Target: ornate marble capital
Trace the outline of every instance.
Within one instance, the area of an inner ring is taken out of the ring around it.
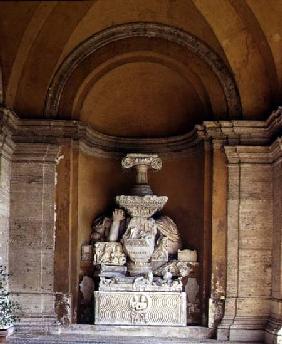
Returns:
[[[162,162],[158,155],[154,154],[149,154],[134,153],[130,154],[127,154],[125,158],[122,161],[122,166],[125,168],[131,168],[137,166],[143,165],[156,170],[160,170],[162,167]]]
[[[127,154],[125,158],[122,161],[122,166],[125,168],[130,168],[135,167],[137,172],[136,180],[136,184],[139,185],[148,185],[148,170],[149,168],[157,170],[160,170],[162,167],[162,162],[158,155],[154,154],[130,153],[132,154]]]

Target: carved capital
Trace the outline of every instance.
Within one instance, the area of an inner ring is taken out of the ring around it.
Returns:
[[[131,168],[136,166],[143,165],[156,170],[160,170],[162,167],[162,162],[158,155],[152,154],[151,154],[132,153],[132,154],[125,155],[127,156],[122,160],[122,166],[125,168]]]
[[[136,184],[139,185],[147,185],[148,187],[148,170],[149,168],[157,170],[160,170],[162,167],[162,162],[158,155],[152,154],[133,153],[131,154],[127,154],[125,158],[122,161],[122,166],[125,168],[130,168],[135,167],[137,172],[136,180]],[[148,193],[152,193],[151,189],[144,192]]]

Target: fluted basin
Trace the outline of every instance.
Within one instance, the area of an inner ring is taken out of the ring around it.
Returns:
[[[119,206],[127,210],[131,217],[137,217],[148,218],[154,215],[158,211],[162,209],[166,203],[168,199],[166,196],[147,195],[143,196],[119,195],[121,196],[116,196],[116,201]]]

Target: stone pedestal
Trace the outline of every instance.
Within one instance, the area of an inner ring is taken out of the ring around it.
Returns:
[[[126,291],[122,292],[112,291],[95,291],[95,324],[99,324],[110,325],[114,324],[125,325],[148,325],[152,326],[159,325],[186,326],[187,321],[186,316],[186,293],[182,292],[155,292],[151,291],[132,292]]]

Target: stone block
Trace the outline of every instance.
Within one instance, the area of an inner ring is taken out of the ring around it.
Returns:
[[[49,263],[54,261],[54,253],[53,249],[43,249],[41,253],[41,290],[45,292],[52,292],[54,289],[54,264]]]
[[[271,250],[263,250],[245,249],[241,249],[239,253],[240,268],[239,269],[239,295],[242,297],[267,296],[271,296]]]
[[[13,299],[18,302],[21,306],[23,314],[23,317],[35,317],[37,316],[42,319],[47,316],[55,316],[55,294],[53,293],[47,294],[49,293],[33,292],[31,293],[28,292],[16,294],[12,293],[11,295]]]
[[[27,218],[26,220],[22,219],[15,219],[11,221],[10,230],[10,244],[11,248],[15,249],[19,248],[29,248],[40,249],[42,240],[42,219],[33,219]]]
[[[240,203],[240,214],[239,212],[240,220],[240,248],[267,249],[272,249],[272,229],[273,221],[272,202],[268,200],[242,200]]]
[[[228,168],[229,175],[228,192],[228,199],[231,200],[238,200],[239,198],[239,166],[237,165],[229,165]]]
[[[270,311],[270,307],[271,303],[269,298],[258,297],[244,298],[241,297],[237,299],[237,314],[238,316],[247,317],[267,317]]]
[[[263,343],[265,334],[263,329],[244,329],[240,328],[236,329],[232,328],[231,327],[229,335],[229,339],[232,343],[233,342],[257,343]]]
[[[247,165],[249,164],[245,164],[241,166],[240,181],[241,181],[240,186],[240,198],[243,199],[250,200],[263,199],[272,200],[272,170],[271,165],[253,164]]]
[[[11,275],[10,278],[10,286],[13,291],[22,292],[29,292],[33,291],[37,292],[41,290],[41,253],[41,249],[23,248],[18,247],[17,249],[10,250],[9,257],[9,263]]]

